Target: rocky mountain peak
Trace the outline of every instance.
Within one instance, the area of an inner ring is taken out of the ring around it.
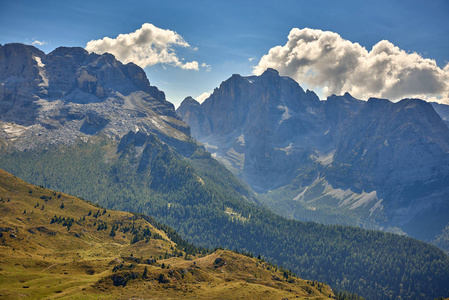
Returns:
[[[62,46],[57,48],[48,54],[50,55],[48,56],[72,56],[76,57],[85,56],[89,55],[88,50],[87,52],[84,48],[78,47],[66,47]]]
[[[414,99],[405,99],[395,103],[382,99],[371,98],[364,106],[350,121],[338,144],[334,159],[343,164],[353,165],[358,171],[356,176],[366,176],[363,182],[373,184],[372,188],[376,186],[391,187],[403,181],[404,173],[410,182],[430,180],[435,174],[435,166],[440,165],[437,161],[447,161],[449,150],[449,130],[430,104],[422,100]]]
[[[12,43],[10,44],[0,45],[0,46],[2,57],[6,57],[10,58],[12,57],[27,56],[31,56],[35,55],[40,57],[45,55],[46,54],[34,46],[17,43]]]
[[[279,77],[279,72],[276,70],[272,68],[267,68],[262,74],[261,76],[274,76]]]
[[[334,94],[328,97],[327,100],[329,102],[334,102],[350,103],[357,102],[361,101],[353,97],[350,93],[347,92],[343,94],[345,95],[339,96],[338,96]]]
[[[7,44],[0,47],[0,80],[12,81],[25,80],[34,80],[38,74],[37,67],[38,63],[45,54],[45,53],[32,46],[15,43],[16,44]]]
[[[209,98],[199,105],[192,105],[187,101],[183,102],[177,110],[181,118],[190,125],[192,135],[205,144],[209,151],[216,153],[218,148],[220,155],[226,156],[226,164],[231,166],[236,173],[249,180],[255,186],[277,186],[290,177],[294,166],[292,162],[304,159],[310,145],[319,143],[320,147],[329,142],[325,139],[315,139],[319,132],[324,134],[323,120],[319,112],[322,108],[322,104],[317,95],[312,91],[304,92],[297,82],[288,77],[281,77],[275,69],[267,69],[261,76],[242,76],[235,74],[220,85]],[[277,176],[275,181],[272,175],[284,168],[283,176]],[[299,147],[290,146],[298,142],[302,145]],[[304,139],[309,134],[314,137]],[[224,147],[217,147],[221,143]]]
[[[200,103],[190,96],[186,97],[181,103],[180,106],[190,105],[199,106],[200,104]]]
[[[389,106],[393,103],[387,99],[378,98],[370,97],[367,102],[368,106],[372,107],[376,107]]]
[[[449,120],[449,110],[444,106],[432,105],[420,99],[405,99],[395,103],[385,99],[371,98],[367,101],[358,100],[348,93],[339,96],[333,95],[322,102],[313,91],[304,91],[293,79],[280,75],[276,70],[269,69],[261,75],[244,77],[235,75],[220,85],[209,98],[200,105],[188,105],[187,101],[178,108],[178,113],[185,122],[191,125],[193,135],[206,145],[207,149],[233,172],[242,178],[257,192],[263,193],[278,188],[285,200],[285,208],[300,199],[312,207],[319,207],[321,200],[326,210],[329,206],[366,219],[368,224],[372,221],[387,226],[395,226],[414,236],[435,234],[435,230],[424,230],[424,224],[430,220],[441,220],[434,228],[443,227],[444,214],[449,208],[443,199],[448,199],[449,191],[447,180],[449,172],[449,128],[434,109]],[[283,196],[283,191],[292,189],[297,191],[297,197]],[[276,203],[280,199],[273,199],[274,207],[279,207]],[[286,209],[288,217],[292,212]],[[362,197],[358,204],[358,197]]]
[[[123,64],[110,54],[99,55],[78,47],[59,47],[47,55],[35,47],[18,44],[0,45],[0,118],[2,122],[0,136],[8,140],[8,144],[23,149],[35,147],[37,142],[34,136],[39,136],[39,143],[71,143],[79,137],[100,134],[105,134],[112,138],[119,138],[130,131],[139,131],[156,134],[163,142],[178,144],[189,140],[189,129],[176,115],[173,104],[167,101],[163,92],[151,85],[144,71],[133,63]]]
[[[431,106],[431,104],[423,100],[414,98],[407,98],[399,101],[398,103],[400,103],[407,106],[405,107],[408,108],[413,108],[418,107],[422,108],[426,107],[428,109],[432,109]]]

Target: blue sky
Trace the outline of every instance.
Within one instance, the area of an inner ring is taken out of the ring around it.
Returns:
[[[235,73],[246,75],[252,74],[254,66],[281,66],[281,62],[268,57],[262,65],[261,58],[276,46],[286,46],[291,28],[308,28],[336,33],[342,40],[360,44],[369,52],[374,45],[383,40],[387,40],[405,53],[418,53],[420,57],[435,60],[437,67],[442,70],[449,61],[449,1],[301,1],[214,1],[210,0],[168,1],[50,1],[0,0],[0,44],[15,42],[30,44],[38,41],[44,44],[35,46],[48,53],[60,46],[74,46],[85,47],[89,41],[108,37],[114,39],[120,34],[133,33],[147,23],[159,28],[176,32],[190,47],[173,46],[171,51],[180,62],[177,66],[172,63],[158,63],[144,68],[151,82],[166,93],[167,99],[177,105],[187,96],[197,97],[204,92],[210,92],[222,82]],[[292,76],[303,86],[322,91],[327,89],[339,92],[344,87],[359,95],[407,95],[390,88],[381,93],[368,88],[362,92],[351,87],[355,80],[348,80],[339,88],[325,76],[305,79],[289,66],[281,70],[281,74]],[[427,94],[447,98],[447,87],[443,87],[436,91],[425,89],[414,94]],[[181,68],[182,64],[194,61],[199,63],[198,70]],[[321,65],[310,65],[302,67],[319,71],[328,72]],[[445,72],[437,70],[439,80],[446,81]]]

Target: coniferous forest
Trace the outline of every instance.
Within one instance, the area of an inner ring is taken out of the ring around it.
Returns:
[[[290,269],[302,278],[326,283],[336,290],[344,290],[369,299],[427,299],[449,294],[449,258],[444,252],[429,244],[410,238],[388,233],[335,225],[331,226],[296,221],[283,218],[256,204],[254,196],[246,186],[236,179],[207,153],[199,150],[187,159],[174,153],[156,138],[152,137],[147,140],[147,150],[154,154],[148,161],[137,160],[132,146],[121,148],[109,141],[80,142],[72,146],[38,152],[22,152],[4,153],[0,159],[0,167],[35,184],[77,195],[107,208],[131,211],[153,216],[155,220],[172,227],[184,238],[195,245],[211,248],[219,246],[260,255],[273,263]]]

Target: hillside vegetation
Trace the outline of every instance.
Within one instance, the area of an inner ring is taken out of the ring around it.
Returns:
[[[144,148],[140,160],[136,160],[136,148],[131,141],[128,147],[120,147],[104,140],[81,142],[69,147],[61,147],[49,150],[6,153],[0,157],[0,165],[31,182],[78,195],[111,209],[127,210],[152,215],[157,221],[173,227],[184,238],[197,245],[211,248],[220,246],[261,255],[272,262],[290,269],[303,278],[327,283],[336,290],[345,290],[372,299],[398,298],[407,299],[427,299],[449,295],[449,257],[436,247],[413,239],[388,233],[341,226],[328,226],[285,219],[264,208],[244,200],[245,189],[224,167],[210,157],[208,153],[199,151],[188,159],[178,156],[155,138],[149,138],[139,147]],[[247,194],[247,199],[251,201],[251,194]]]
[[[277,268],[264,260],[250,257],[224,250],[208,251],[194,247],[179,239],[173,231],[166,232],[158,228],[167,228],[150,218],[129,213],[104,209],[72,196],[28,184],[1,170],[0,175],[0,212],[2,217],[0,223],[0,299],[16,299],[24,297],[31,299],[47,298],[52,299],[128,299],[132,297],[146,297],[150,294],[155,298],[235,299],[239,298],[268,299],[294,298],[305,299],[326,299],[334,295],[329,286],[300,279],[287,270]],[[174,243],[169,236],[177,237],[179,244]]]

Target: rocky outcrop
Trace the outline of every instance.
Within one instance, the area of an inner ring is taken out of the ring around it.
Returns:
[[[18,44],[7,44],[0,47],[0,132],[0,137],[6,141],[4,147],[12,147],[21,150],[54,144],[69,144],[80,138],[87,138],[93,135],[103,134],[113,139],[119,139],[131,131],[140,131],[150,134],[156,134],[162,141],[179,148],[181,152],[192,152],[195,145],[191,138],[188,126],[177,117],[173,105],[165,99],[165,94],[149,83],[144,71],[136,65],[131,63],[125,65],[115,59],[113,55],[89,53],[82,48],[59,47],[47,55],[33,46]]]
[[[182,102],[180,106],[177,111],[178,115],[182,116],[184,122],[188,123],[193,137],[198,138],[208,132],[210,132],[210,124],[206,120],[203,110],[199,102],[191,97],[186,97]]]

